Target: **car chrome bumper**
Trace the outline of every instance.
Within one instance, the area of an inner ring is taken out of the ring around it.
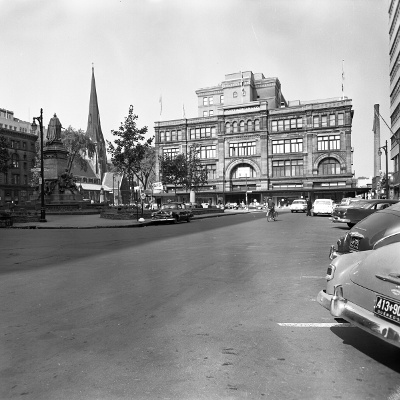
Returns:
[[[325,290],[319,291],[317,298],[318,303],[330,311],[331,315],[337,318],[342,318],[352,324],[364,330],[369,333],[374,335],[400,348],[400,327],[375,315],[375,314],[343,298],[341,285],[337,285],[335,288],[335,293],[332,295],[327,294]]]
[[[350,221],[349,219],[336,217],[331,217],[330,220],[334,223],[349,223]]]

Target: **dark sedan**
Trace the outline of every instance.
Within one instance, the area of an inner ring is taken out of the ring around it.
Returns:
[[[391,243],[400,242],[400,202],[379,211],[375,212],[359,222],[342,237],[337,242],[337,247],[331,246],[329,258],[333,259],[342,254],[375,249]]]
[[[357,198],[345,198],[347,199],[343,199],[341,203],[337,206],[335,208],[332,213],[331,221],[335,223],[347,223],[351,222],[347,219],[347,213],[348,209],[354,207],[358,207],[363,204],[365,204],[366,200]]]
[[[346,212],[346,219],[347,224],[350,228],[363,219],[377,211],[384,209],[393,205],[399,202],[399,200],[373,199],[375,200],[369,200],[361,201],[357,203],[353,203],[353,206],[348,208]]]
[[[176,223],[183,221],[190,222],[191,218],[193,217],[193,213],[190,209],[186,208],[184,203],[175,202],[171,202],[161,206],[161,209],[157,211],[152,213],[152,221],[168,221]]]

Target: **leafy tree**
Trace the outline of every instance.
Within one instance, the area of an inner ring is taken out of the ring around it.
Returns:
[[[111,131],[115,138],[113,143],[107,140],[108,150],[111,155],[111,161],[119,173],[124,173],[130,182],[135,178],[142,183],[144,189],[146,189],[150,183],[151,176],[154,171],[155,160],[151,148],[151,144],[154,137],[146,139],[145,136],[148,130],[147,126],[139,129],[136,124],[138,116],[134,114],[132,105],[130,105],[128,115],[123,123],[122,122],[118,131]]]
[[[62,133],[62,141],[69,153],[68,157],[67,166],[68,172],[70,172],[74,163],[80,166],[81,170],[86,171],[88,165],[87,161],[85,157],[93,157],[95,150],[95,143],[87,136],[86,136],[84,131],[80,129],[76,130],[70,126]]]
[[[0,172],[3,173],[7,173],[8,169],[8,164],[10,160],[10,156],[8,150],[8,146],[6,138],[4,136],[0,136]]]
[[[175,158],[170,157],[166,154],[162,157],[160,157],[160,166],[162,178],[161,178],[163,185],[174,185],[175,193],[178,186],[180,186],[189,191],[196,191],[207,183],[208,170],[201,162],[199,155],[199,148],[195,146],[191,146],[187,154],[178,154]]]

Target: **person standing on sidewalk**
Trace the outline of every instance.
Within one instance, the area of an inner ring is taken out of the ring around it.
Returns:
[[[311,212],[312,206],[311,199],[309,198],[307,198],[307,209],[306,216],[311,216]]]

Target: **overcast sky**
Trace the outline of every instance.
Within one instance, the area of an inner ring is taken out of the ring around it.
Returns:
[[[45,126],[55,112],[63,125],[86,130],[87,124],[92,65],[94,66],[102,129],[105,139],[112,140],[111,130],[117,130],[128,113],[130,103],[138,117],[138,127],[147,126],[153,136],[155,121],[181,118],[184,103],[186,118],[197,117],[197,98],[194,90],[222,83],[226,74],[241,71],[249,71],[279,78],[286,100],[310,100],[342,96],[342,63],[344,59],[344,95],[353,101],[354,115],[352,137],[354,152],[353,170],[356,176],[371,176],[373,172],[373,106],[379,103],[382,116],[390,126],[388,0],[34,0],[0,0],[1,20],[0,107],[13,111],[16,117],[29,122],[43,110]],[[381,144],[390,137],[390,131],[381,120]],[[162,113],[160,117],[160,96],[162,96]]]

